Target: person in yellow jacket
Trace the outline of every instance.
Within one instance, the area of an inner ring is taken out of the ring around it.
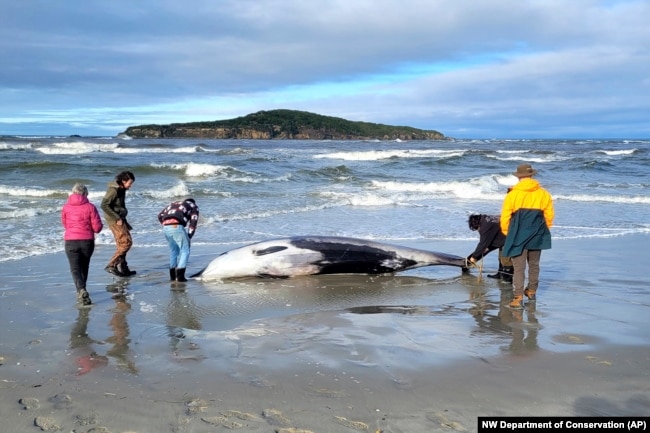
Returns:
[[[536,301],[536,293],[539,283],[539,277],[541,250],[551,249],[551,236],[550,229],[553,225],[554,213],[553,201],[549,192],[543,188],[538,181],[532,178],[537,172],[530,164],[520,164],[514,174],[520,181],[507,193],[503,203],[500,219],[501,230],[506,237],[503,252],[504,256],[511,257],[514,269],[513,282],[514,297],[509,307],[523,309],[523,297],[525,294],[530,301]],[[528,285],[524,288],[527,265],[528,267]]]

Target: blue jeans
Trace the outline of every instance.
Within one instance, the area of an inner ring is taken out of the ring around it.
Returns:
[[[180,225],[173,226],[169,225],[167,226],[163,226],[163,231],[170,247],[170,268],[186,268],[190,253],[190,239],[184,227]]]

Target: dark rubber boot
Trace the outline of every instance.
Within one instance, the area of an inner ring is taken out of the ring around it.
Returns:
[[[499,266],[497,273],[489,275],[487,275],[487,277],[497,279],[501,279],[503,278],[503,274],[502,272],[504,268],[503,267],[500,263]]]
[[[130,277],[136,274],[136,271],[130,270],[127,264],[126,263],[122,263],[122,264],[118,266],[118,268],[123,277]]]
[[[186,268],[176,268],[176,281],[181,282],[186,282],[188,281],[185,277]]]
[[[123,277],[124,276],[117,266],[106,266],[105,269],[105,271],[119,277]]]
[[[175,281],[176,279],[176,268],[170,268],[169,271],[170,281]]]
[[[502,276],[502,281],[506,282],[507,283],[512,283],[513,279],[514,269],[514,267],[503,267]]]

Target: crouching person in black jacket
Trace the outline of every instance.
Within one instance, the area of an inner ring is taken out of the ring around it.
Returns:
[[[473,214],[469,216],[468,222],[470,230],[479,232],[480,238],[476,248],[467,258],[469,262],[475,263],[494,249],[499,249],[499,267],[497,273],[487,276],[491,278],[501,279],[505,282],[512,283],[513,267],[511,258],[502,256],[502,252],[506,237],[501,231],[500,224],[500,215],[495,215]]]

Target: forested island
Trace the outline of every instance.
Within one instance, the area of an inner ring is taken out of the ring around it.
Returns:
[[[122,134],[135,138],[194,138],[217,139],[285,139],[308,140],[313,139],[322,140],[326,139],[337,140],[369,140],[373,139],[386,140],[446,140],[446,136],[436,130],[425,130],[404,126],[394,126],[364,122],[353,121],[301,111],[284,109],[261,111],[232,119],[225,120],[170,124],[166,125],[142,125],[128,127]]]

